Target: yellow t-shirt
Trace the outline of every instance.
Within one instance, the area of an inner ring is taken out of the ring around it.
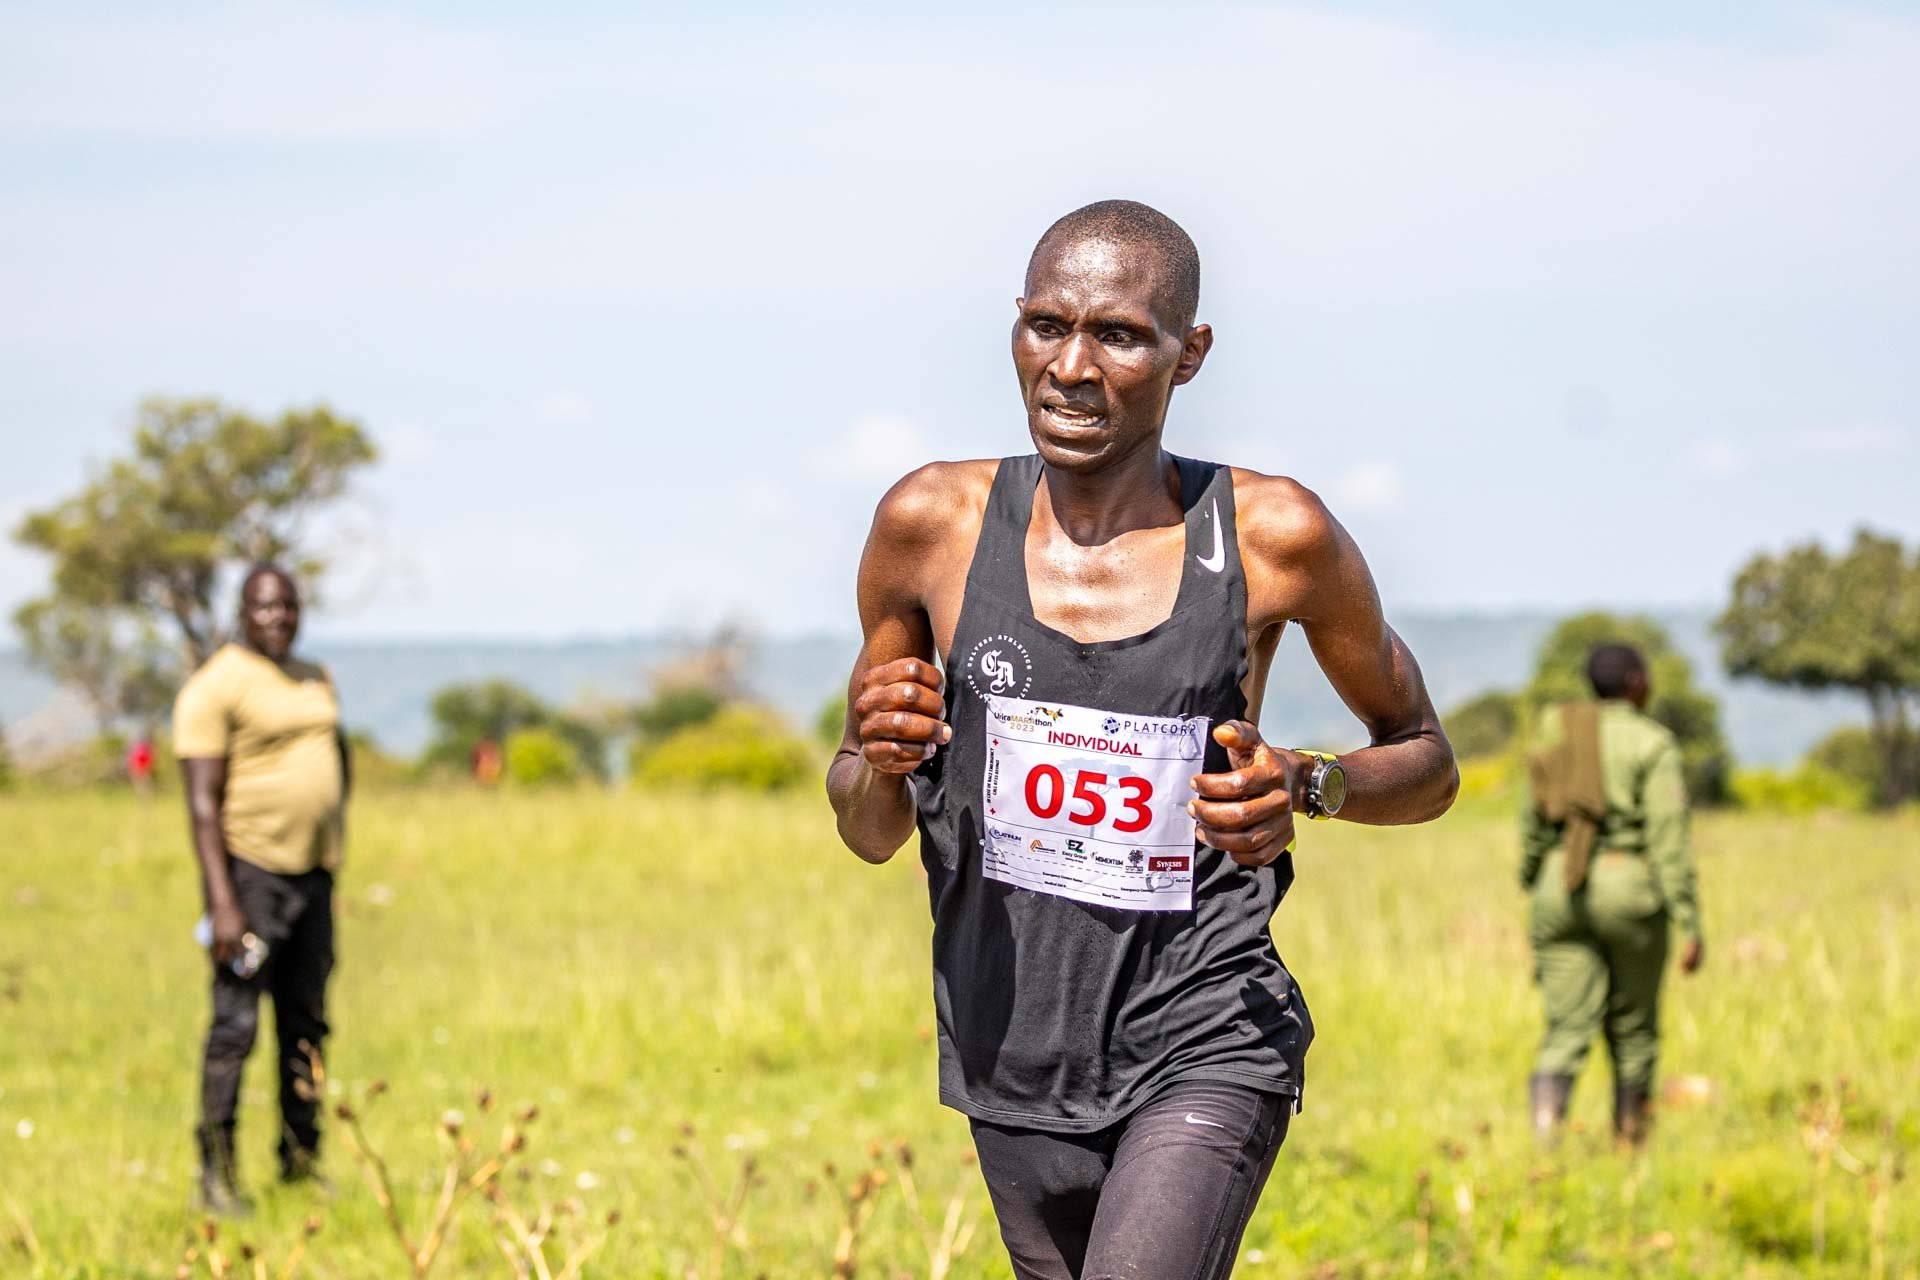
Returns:
[[[181,758],[226,758],[228,770],[222,814],[223,837],[231,855],[280,874],[300,874],[318,867],[337,869],[342,858],[344,790],[339,747],[339,707],[330,677],[322,667],[293,658],[280,665],[249,649],[230,643],[219,650],[189,678],[176,700],[173,715],[174,751]]]

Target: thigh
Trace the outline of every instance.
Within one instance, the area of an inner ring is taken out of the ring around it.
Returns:
[[[269,957],[269,978],[277,1009],[289,1008],[304,1014],[310,1019],[319,1019],[324,1005],[325,986],[334,964],[334,941],[331,878],[320,872],[313,882],[298,886],[297,911],[288,921],[277,952]]]
[[[1624,916],[1599,920],[1610,973],[1608,1023],[1649,1024],[1657,1017],[1658,1000],[1669,947],[1669,923],[1664,911],[1648,916]]]
[[[983,1177],[988,1187],[999,1228],[1018,1280],[1076,1280],[1081,1270],[1111,1150],[1111,1139],[1103,1135],[1066,1135],[973,1122],[972,1131]]]
[[[1082,1276],[1087,1280],[1125,1277],[1140,1280],[1213,1280],[1230,1274],[1243,1232],[1286,1133],[1291,1113],[1291,1098],[1224,1082],[1194,1081],[1169,1086],[1127,1120],[1102,1192]]]

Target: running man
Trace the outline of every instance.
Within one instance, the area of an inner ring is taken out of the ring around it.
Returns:
[[[291,655],[300,620],[300,599],[291,577],[271,566],[251,570],[242,585],[238,641],[220,648],[186,681],[174,708],[174,745],[183,767],[192,832],[211,929],[212,1018],[204,1049],[198,1134],[201,1162],[197,1191],[202,1208],[225,1215],[246,1213],[250,1206],[236,1184],[234,1134],[242,1069],[257,1037],[259,995],[270,994],[274,1005],[282,1128],[278,1146],[283,1181],[317,1180],[318,1104],[307,1054],[318,1053],[327,1034],[325,987],[334,962],[332,882],[342,855],[344,806],[350,781],[350,756],[333,684],[325,669]]]
[[[1031,256],[1011,340],[1035,455],[925,466],[898,482],[879,505],[858,574],[864,644],[850,683],[847,728],[827,781],[843,841],[867,862],[886,862],[918,826],[934,918],[933,961],[942,1100],[966,1114],[1017,1276],[1224,1277],[1300,1098],[1312,1020],[1267,928],[1292,879],[1296,815],[1386,824],[1426,821],[1446,811],[1458,786],[1453,757],[1411,654],[1388,626],[1361,552],[1314,494],[1292,480],[1173,456],[1161,447],[1171,393],[1198,374],[1214,336],[1196,323],[1200,263],[1191,239],[1166,216],[1133,201],[1103,201],[1065,216],[1044,234]],[[1289,620],[1299,623],[1322,670],[1368,730],[1371,745],[1334,759],[1267,743],[1256,726],[1270,660]]]

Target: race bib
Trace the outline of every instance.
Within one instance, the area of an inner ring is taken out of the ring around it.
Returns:
[[[1188,910],[1191,905],[1196,824],[1185,808],[1193,794],[1188,781],[1202,770],[1208,717],[1145,717],[989,695],[987,702],[982,854],[986,878],[1094,905],[1140,910]]]

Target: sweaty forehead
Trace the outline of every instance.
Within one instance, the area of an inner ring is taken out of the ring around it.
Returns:
[[[1096,306],[1146,310],[1171,328],[1177,325],[1170,275],[1154,246],[1089,236],[1043,245],[1033,258],[1026,279],[1028,303],[1047,301],[1082,307]]]
[[[291,580],[279,572],[267,570],[255,574],[244,583],[242,591],[242,600],[250,604],[265,600],[297,600],[297,592]]]

